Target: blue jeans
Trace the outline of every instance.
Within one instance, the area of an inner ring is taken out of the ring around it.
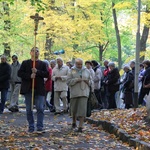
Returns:
[[[37,113],[37,129],[42,129],[43,127],[44,111],[44,107],[45,97],[40,95],[35,95],[34,98],[34,102],[36,107]],[[33,112],[31,106],[32,97],[32,93],[28,93],[26,94],[25,95],[25,99],[26,109],[27,119],[29,126],[29,130],[34,130],[34,119]]]
[[[0,113],[3,113],[5,107],[5,103],[7,99],[7,95],[8,89],[1,89],[1,98],[0,109]]]

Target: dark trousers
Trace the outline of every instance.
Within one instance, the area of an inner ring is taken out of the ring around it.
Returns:
[[[100,89],[94,89],[94,92],[97,99],[100,105],[102,105],[101,94],[101,93]]]
[[[139,96],[138,103],[140,105],[142,105],[144,101],[143,100],[146,94],[148,94],[148,91],[147,90],[143,90],[143,88],[141,88]]]
[[[7,95],[8,89],[1,89],[1,98],[0,109],[0,113],[3,113],[5,107],[5,103],[7,99]]]
[[[70,103],[70,89],[68,87],[67,96],[68,103]]]
[[[50,104],[53,106],[54,106],[54,81],[52,81],[52,91]]]
[[[105,109],[109,108],[108,107],[108,98],[107,94],[108,96],[108,91],[106,86],[104,84],[101,91],[101,95],[103,107]]]
[[[108,109],[112,109],[117,108],[116,104],[115,93],[117,92],[111,91],[113,92],[109,92],[108,97]]]

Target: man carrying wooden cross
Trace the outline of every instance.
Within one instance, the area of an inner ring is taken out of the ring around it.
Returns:
[[[36,128],[37,126],[37,131],[43,131],[43,127],[44,111],[45,95],[44,78],[48,78],[49,76],[48,67],[47,69],[46,63],[38,59],[39,55],[39,50],[37,47],[33,47],[30,52],[31,58],[31,59],[23,61],[23,62],[18,72],[18,76],[22,78],[21,88],[21,92],[19,92],[25,96],[25,100],[26,108],[27,119],[29,126],[28,132],[34,132],[35,128],[33,112],[32,105],[32,91],[34,87],[34,103],[36,107],[37,113],[37,121]],[[35,68],[33,68],[33,64],[35,58]],[[32,81],[34,78],[34,86],[32,87]]]

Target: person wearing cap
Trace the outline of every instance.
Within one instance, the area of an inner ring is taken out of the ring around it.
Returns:
[[[10,84],[9,86],[9,82],[11,74],[11,68],[9,64],[7,63],[7,59],[5,55],[3,55],[1,56],[0,71],[0,89],[1,95],[0,110],[0,114],[4,114],[3,113],[5,107],[5,103],[7,99],[7,94]]]
[[[18,60],[18,56],[17,55],[13,55],[12,58],[13,63],[11,65],[11,71],[10,86],[10,93],[11,91],[10,96],[10,105],[8,109],[8,110],[12,112],[16,112],[19,111],[18,104],[18,100],[20,91],[21,83],[21,78],[17,76],[18,70],[19,70],[21,65]]]
[[[34,102],[37,112],[37,121],[36,128],[37,126],[37,131],[42,132],[43,130],[44,109],[45,97],[45,93],[44,78],[48,78],[49,77],[49,73],[48,68],[45,62],[39,60],[39,51],[38,47],[33,47],[30,52],[31,58],[22,62],[21,66],[18,72],[18,76],[21,77],[22,80],[21,85],[21,89],[20,93],[24,95],[25,96],[26,112],[28,124],[29,125],[28,132],[34,132],[35,128],[35,123],[33,114],[32,103],[32,91],[34,87]],[[35,60],[35,67],[33,67],[33,64]],[[34,78],[34,85],[32,85],[32,82]]]

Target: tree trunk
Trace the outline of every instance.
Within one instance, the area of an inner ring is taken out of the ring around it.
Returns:
[[[144,27],[142,35],[140,42],[140,52],[143,52],[142,55],[140,58],[140,62],[142,62],[143,61],[145,57],[145,53],[144,52],[146,52],[146,43],[148,38],[149,32],[149,26],[148,28],[145,24]]]
[[[119,32],[117,19],[116,10],[114,8],[115,5],[112,1],[112,9],[114,21],[114,23],[116,34],[117,43],[118,51],[118,68],[120,71],[122,63],[121,50],[121,44],[120,33]]]
[[[52,55],[52,51],[51,50],[53,45],[53,41],[51,37],[50,37],[48,33],[46,35],[46,39],[45,48],[44,59],[48,59],[49,61],[50,58],[51,53]]]
[[[99,61],[102,62],[103,60],[103,53],[107,47],[109,43],[109,42],[108,40],[106,44],[101,44],[100,42],[98,46],[99,52]]]
[[[146,49],[146,45],[149,33],[149,28],[145,23],[144,26],[142,34],[140,41],[140,52],[142,52],[142,56],[140,58],[140,62],[142,62],[144,60],[145,56]],[[146,11],[147,17],[150,13],[149,8],[150,7],[146,6]],[[146,18],[149,23],[150,21],[150,20],[147,19],[149,18]]]
[[[99,61],[102,62],[103,54],[103,50],[104,52],[103,48],[104,46],[100,44],[99,45]]]
[[[6,19],[4,21],[4,30],[8,32],[9,32],[11,27],[11,23],[9,19],[9,12],[10,8],[9,10],[9,4],[7,2],[3,2],[3,5],[4,15]],[[4,53],[8,58],[9,60],[10,58],[10,54],[11,50],[10,43],[6,41],[6,42],[3,43],[4,47]]]
[[[150,103],[149,98],[150,100],[150,94],[149,94],[145,96],[146,104],[147,114],[147,118],[150,123]]]
[[[75,15],[76,11],[75,6],[76,8],[76,0],[72,0],[71,3],[71,4],[74,8],[73,7],[74,11],[74,14],[71,16],[72,20],[75,20]],[[74,43],[73,44],[73,49],[75,52],[78,47],[78,44]]]

